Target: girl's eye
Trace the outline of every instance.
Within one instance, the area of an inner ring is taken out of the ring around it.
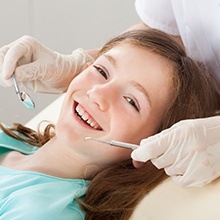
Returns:
[[[99,73],[106,79],[108,79],[108,77],[105,71],[101,68],[97,66],[93,65],[96,70],[98,70]]]
[[[139,109],[135,101],[132,99],[128,97],[125,97],[125,98],[130,105],[132,105],[139,113]]]

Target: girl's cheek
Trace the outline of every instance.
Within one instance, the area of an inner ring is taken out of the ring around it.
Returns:
[[[94,70],[90,69],[92,67],[89,67],[81,73],[76,77],[74,78],[69,86],[69,89],[73,89],[80,88],[90,85],[98,84],[103,83],[103,80],[101,76]]]
[[[88,74],[83,74],[83,72],[81,76],[81,74],[79,75],[75,78],[74,78],[69,86],[71,89],[74,88],[75,88],[84,84],[89,80],[88,78]]]

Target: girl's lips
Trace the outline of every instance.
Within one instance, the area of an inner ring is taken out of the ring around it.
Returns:
[[[74,117],[82,126],[86,126],[88,128],[101,131],[102,130],[104,130],[101,127],[95,120],[81,105],[75,101],[74,100],[73,107],[73,113]]]

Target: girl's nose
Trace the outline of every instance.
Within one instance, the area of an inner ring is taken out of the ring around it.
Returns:
[[[95,85],[90,89],[87,92],[87,96],[88,94],[89,99],[97,105],[98,105],[99,109],[103,111],[105,111],[112,105],[115,100],[116,96],[116,87],[115,89],[113,85],[108,84],[100,85]]]

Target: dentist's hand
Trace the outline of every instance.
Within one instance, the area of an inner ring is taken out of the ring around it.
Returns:
[[[45,92],[58,93],[66,91],[67,88],[72,79],[81,72],[84,66],[88,62],[92,62],[93,58],[87,54],[85,52],[83,49],[78,49],[74,51],[71,55],[63,55],[51,50],[43,45],[38,41],[32,37],[28,36],[24,36],[10,44],[0,48],[0,85],[5,86],[11,86],[12,84],[11,76],[15,71],[16,78],[18,82],[19,80],[21,86],[39,92]]]
[[[144,162],[151,160],[154,165],[159,169],[163,168],[168,175],[171,176],[174,182],[184,187],[197,186],[202,186],[209,183],[220,176],[220,116],[216,116],[214,117],[206,118],[202,119],[186,120],[179,122],[171,127],[170,129],[165,130],[154,136],[142,140],[139,148],[133,151],[131,156],[134,161],[135,166],[136,162],[135,161]]]

